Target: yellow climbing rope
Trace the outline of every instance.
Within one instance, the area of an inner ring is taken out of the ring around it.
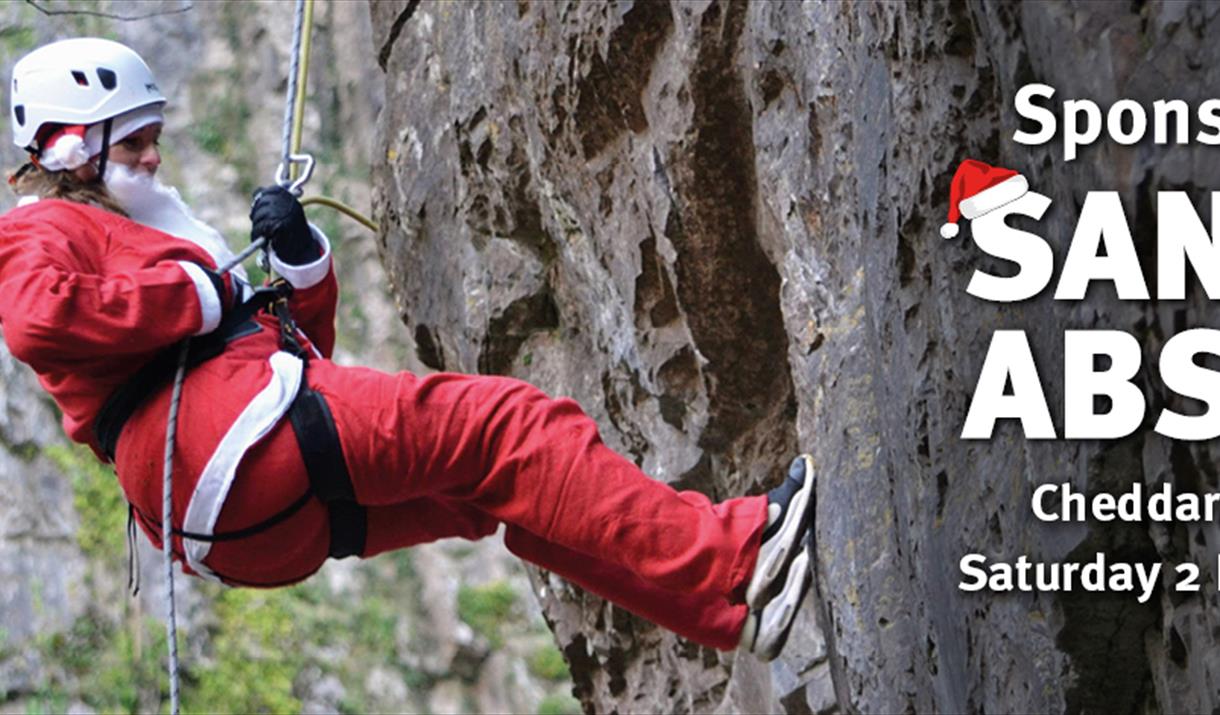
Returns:
[[[301,200],[302,206],[319,205],[326,206],[346,215],[374,232],[379,230],[377,224],[350,206],[330,197],[322,196],[311,196]]]
[[[313,0],[305,0],[302,39],[296,84],[300,88],[294,100],[290,145],[292,154],[299,154],[302,140],[307,78],[308,74],[313,20]],[[355,220],[373,232],[378,232],[378,225],[369,218],[350,206],[336,199],[325,196],[311,196],[301,200],[302,206],[319,205],[329,207]],[[289,166],[290,179],[296,180],[299,166],[294,163]]]
[[[292,123],[290,143],[290,150],[292,154],[300,154],[303,129],[303,121],[305,104],[313,22],[313,0],[304,0],[302,34],[297,70],[296,85],[299,89],[294,98]],[[289,170],[291,179],[297,179],[297,167],[294,163]]]

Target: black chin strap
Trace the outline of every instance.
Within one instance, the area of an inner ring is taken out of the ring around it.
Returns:
[[[105,120],[103,126],[103,133],[101,151],[98,166],[98,181],[104,183],[105,171],[108,161],[108,156],[110,148],[110,140],[112,128],[113,118]]]

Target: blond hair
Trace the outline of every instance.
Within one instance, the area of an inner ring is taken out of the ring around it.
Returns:
[[[14,191],[20,196],[32,195],[41,198],[57,198],[102,208],[124,216],[128,215],[119,203],[110,193],[102,182],[97,180],[85,181],[79,178],[71,171],[49,171],[32,163],[27,163],[10,176],[9,182]]]

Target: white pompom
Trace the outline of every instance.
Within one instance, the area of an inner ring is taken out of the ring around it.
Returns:
[[[50,171],[71,170],[77,169],[89,161],[89,152],[82,138],[74,134],[64,134],[54,144],[43,151],[40,161],[43,167]]]
[[[959,226],[955,223],[944,223],[940,229],[940,235],[945,239],[950,239],[956,237],[959,233]]]

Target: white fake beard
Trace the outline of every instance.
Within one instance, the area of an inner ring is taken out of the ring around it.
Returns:
[[[208,253],[219,267],[235,257],[225,239],[219,232],[195,217],[176,189],[161,182],[155,175],[117,163],[111,163],[107,166],[105,180],[106,188],[134,221],[194,243]],[[247,277],[243,267],[239,265],[232,272],[246,281]]]

